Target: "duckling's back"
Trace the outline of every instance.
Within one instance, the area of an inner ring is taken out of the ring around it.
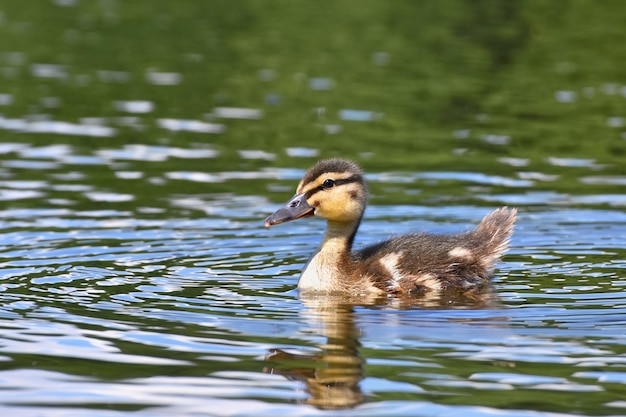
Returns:
[[[355,253],[356,263],[362,271],[361,277],[368,274],[373,285],[386,292],[417,292],[452,289],[469,290],[482,288],[489,282],[496,264],[508,247],[516,217],[516,209],[500,208],[487,215],[473,231],[457,234],[437,234],[421,233],[406,235],[373,245]]]

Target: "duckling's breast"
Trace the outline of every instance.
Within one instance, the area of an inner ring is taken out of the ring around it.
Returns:
[[[319,250],[310,258],[301,275],[298,284],[299,291],[314,292],[341,293],[362,294],[383,294],[388,292],[375,285],[375,281],[371,272],[367,268],[363,268],[364,264],[355,261],[355,260],[349,252],[343,252],[323,250]]]

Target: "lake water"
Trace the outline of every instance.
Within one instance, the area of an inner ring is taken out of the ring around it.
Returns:
[[[626,415],[626,176],[623,160],[626,149],[625,9],[620,4],[520,2],[450,1],[431,3],[367,1],[357,8],[349,1],[294,3],[285,1],[209,2],[43,0],[0,4],[0,412],[12,416],[439,416]],[[455,232],[471,229],[491,208],[506,205],[520,209],[511,249],[497,268],[492,297],[479,303],[393,298],[370,305],[356,305],[338,297],[299,297],[295,289],[300,270],[320,242],[324,223],[311,218],[266,229],[262,220],[291,196],[303,172],[320,157],[351,157],[365,168],[372,197],[355,245],[362,245],[409,231]]]

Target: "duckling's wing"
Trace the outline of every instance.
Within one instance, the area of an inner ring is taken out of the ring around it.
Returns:
[[[489,281],[496,263],[507,248],[513,228],[516,211],[504,208],[495,211],[486,216],[474,231],[457,234],[436,234],[420,233],[401,236],[369,246],[356,253],[357,260],[370,272],[374,286],[389,292],[405,292],[417,290],[456,288],[467,289],[482,285]]]

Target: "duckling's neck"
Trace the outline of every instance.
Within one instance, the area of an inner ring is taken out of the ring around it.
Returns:
[[[352,222],[334,222],[328,221],[324,238],[320,246],[320,251],[323,250],[334,251],[335,253],[344,252],[350,253],[355,236],[360,223],[360,219]]]
[[[350,279],[350,272],[353,261],[351,251],[353,241],[361,219],[351,222],[336,222],[328,221],[324,238],[317,251],[313,255],[307,264],[298,283],[298,288],[304,291],[327,292],[339,291],[345,288],[346,281]]]

